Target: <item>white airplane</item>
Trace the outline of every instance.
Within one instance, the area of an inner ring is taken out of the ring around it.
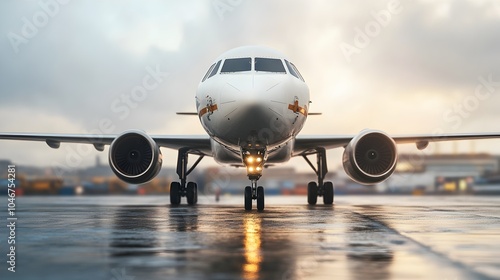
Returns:
[[[244,46],[227,51],[216,59],[200,82],[196,95],[196,113],[177,113],[197,115],[208,136],[154,136],[138,130],[128,130],[119,135],[83,135],[16,133],[0,133],[0,139],[44,141],[52,148],[59,148],[61,142],[93,144],[98,151],[103,151],[105,145],[110,145],[109,154],[110,167],[121,180],[131,184],[143,184],[154,178],[161,169],[162,161],[161,146],[178,150],[177,167],[179,182],[171,182],[170,201],[172,205],[179,205],[182,197],[186,196],[188,205],[197,204],[197,183],[187,181],[187,177],[205,156],[209,156],[219,163],[245,167],[251,186],[245,187],[244,209],[251,210],[253,200],[257,200],[257,210],[264,210],[264,188],[256,185],[265,167],[279,163],[287,162],[291,157],[302,156],[317,174],[317,182],[308,183],[308,203],[315,206],[318,196],[323,198],[324,204],[332,204],[334,199],[333,183],[324,181],[327,171],[326,149],[345,147],[342,160],[345,171],[354,181],[367,185],[376,184],[385,180],[394,172],[397,161],[397,143],[415,143],[418,149],[425,149],[430,142],[437,141],[500,138],[500,133],[390,136],[379,130],[363,130],[358,135],[338,136],[298,136],[308,116],[310,100],[309,89],[295,65],[281,53],[270,48],[257,46]],[[199,156],[193,165],[188,169],[188,155]],[[308,159],[310,155],[316,155],[316,165]]]

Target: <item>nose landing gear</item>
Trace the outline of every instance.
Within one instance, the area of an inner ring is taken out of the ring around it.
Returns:
[[[252,201],[257,199],[257,210],[261,211],[264,210],[265,205],[264,200],[264,188],[261,186],[257,186],[257,182],[262,174],[262,170],[264,163],[264,153],[259,151],[255,152],[243,152],[243,161],[247,168],[247,174],[251,182],[251,186],[245,187],[244,200],[245,210],[252,210]]]
[[[257,180],[252,180],[252,186],[249,186],[245,187],[245,199],[244,197],[245,205],[245,210],[252,210],[252,200],[256,199],[257,201],[257,210],[261,211],[264,210],[265,203],[264,202],[264,188],[261,186],[256,187],[257,185]]]

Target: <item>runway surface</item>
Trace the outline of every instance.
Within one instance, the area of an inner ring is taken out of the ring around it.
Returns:
[[[305,206],[306,197],[266,197],[265,212],[243,211],[243,197],[222,197],[221,203],[216,203],[213,197],[200,197],[198,207],[170,207],[166,196],[126,197],[88,197],[19,197],[17,201],[16,248],[16,273],[7,271],[7,231],[5,225],[0,232],[1,244],[1,262],[0,279],[111,279],[116,280],[153,279],[496,279],[500,278],[500,197],[449,196],[435,197],[374,196],[337,196],[335,206]],[[7,201],[0,216],[7,224]]]

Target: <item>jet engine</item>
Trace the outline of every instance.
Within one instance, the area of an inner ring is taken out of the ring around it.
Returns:
[[[152,138],[142,131],[130,130],[132,131],[127,131],[117,137],[111,144],[109,154],[109,162],[112,169],[118,178],[130,184],[140,184],[148,182],[158,174],[162,165],[162,154],[157,144]]]
[[[397,149],[394,140],[382,131],[369,130],[365,130],[352,139],[345,149],[343,155],[343,165],[346,173],[355,181],[361,184],[367,185],[376,184],[382,182],[392,175],[395,169],[397,161]]]

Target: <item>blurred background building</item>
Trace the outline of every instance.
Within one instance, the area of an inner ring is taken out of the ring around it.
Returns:
[[[375,186],[364,186],[352,181],[345,173],[341,167],[336,170],[330,170],[326,180],[334,181],[336,195],[349,194],[411,194],[415,195],[432,194],[500,194],[500,156],[482,154],[400,154],[396,171],[387,181]],[[44,168],[24,166],[16,166],[17,190],[17,195],[99,195],[116,194],[141,195],[168,194],[170,183],[178,179],[174,168],[164,168],[154,180],[142,185],[130,185],[119,180],[113,173],[107,164],[101,164],[98,157],[95,165],[85,169],[56,170],[52,168]],[[243,169],[219,166],[195,170],[188,179],[198,183],[200,193],[211,194],[242,194],[245,186],[249,183],[246,174]],[[278,168],[271,167],[264,170],[264,175],[258,184],[266,187],[266,195],[307,195],[307,182],[317,180],[313,171],[299,172],[292,167]],[[3,195],[7,193],[6,166],[13,163],[8,160],[0,160],[0,166],[5,166],[0,173],[1,177],[0,185]]]

